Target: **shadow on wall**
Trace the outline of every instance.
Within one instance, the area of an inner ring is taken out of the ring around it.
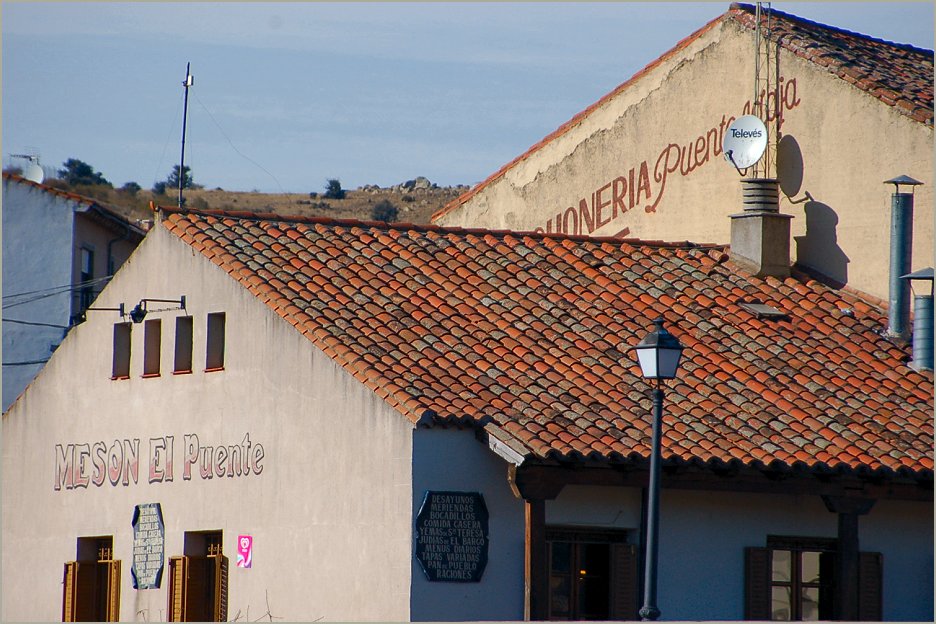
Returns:
[[[779,140],[777,148],[777,172],[781,190],[791,204],[804,204],[805,220],[805,232],[803,236],[794,237],[796,247],[794,260],[796,264],[812,269],[827,277],[830,286],[840,288],[847,283],[849,259],[837,242],[837,227],[839,220],[837,213],[828,205],[816,200],[808,191],[804,191],[802,199],[794,199],[800,193],[804,172],[804,165],[802,153],[796,139],[790,135],[785,135]]]

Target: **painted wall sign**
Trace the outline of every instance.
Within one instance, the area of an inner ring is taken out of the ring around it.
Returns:
[[[535,232],[587,235],[616,220],[642,203],[645,212],[654,213],[664,196],[670,176],[675,174],[684,177],[722,154],[723,139],[726,130],[736,118],[725,113],[717,123],[697,137],[684,143],[670,143],[660,151],[655,160],[643,160],[639,165],[626,170],[622,168],[619,175],[608,181],[586,197],[581,198],[578,203],[558,212],[542,226],[535,228]],[[780,76],[776,88],[769,93],[760,92],[760,101],[766,100],[769,112],[765,123],[776,121],[778,130],[782,126],[784,113],[800,105],[795,78],[788,80]],[[743,115],[752,114],[752,104],[750,100],[743,106]],[[630,228],[624,228],[613,235],[626,236],[630,234]]]
[[[249,535],[238,535],[236,567],[245,568],[252,568],[252,554],[253,538]]]
[[[184,481],[192,480],[194,475],[203,480],[226,477],[231,478],[262,474],[265,451],[263,445],[251,441],[248,432],[239,444],[219,445],[203,445],[196,434],[186,434],[182,437],[181,452],[181,470],[178,470],[174,436],[150,438],[148,442],[148,469],[144,476],[151,483],[172,482],[179,473]],[[108,482],[111,486],[137,484],[140,476],[141,442],[139,438],[112,441],[109,445],[104,441],[80,444],[56,444],[54,451],[55,457],[54,490],[86,489],[91,485],[99,488]]]
[[[133,534],[133,561],[131,571],[132,582],[135,589],[156,589],[160,588],[164,562],[164,549],[165,535],[160,503],[148,503],[135,506],[132,520]]]
[[[415,555],[430,582],[476,582],[480,581],[487,563],[489,538],[488,533],[489,515],[482,494],[475,492],[427,491],[424,500],[416,518],[415,535]]]

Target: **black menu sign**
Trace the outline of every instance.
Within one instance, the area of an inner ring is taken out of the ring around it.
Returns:
[[[435,582],[479,582],[487,564],[489,538],[488,531],[489,516],[482,495],[476,492],[428,491],[416,518],[415,533],[415,554],[429,580]]]
[[[134,589],[152,589],[160,587],[164,556],[164,524],[159,503],[149,503],[135,506],[132,522],[133,532],[133,560],[131,573]]]

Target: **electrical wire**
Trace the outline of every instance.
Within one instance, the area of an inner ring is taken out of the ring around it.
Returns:
[[[29,361],[2,363],[2,366],[26,366],[30,365],[43,364],[48,362],[49,360],[47,357],[46,359]]]
[[[9,322],[10,323],[32,326],[48,327],[62,329],[70,329],[70,326],[66,326],[55,324],[27,321],[15,319],[4,318],[1,320],[5,323]]]
[[[232,148],[238,155],[252,163],[272,178],[283,194],[287,194],[275,176],[261,165],[249,157],[240,152],[236,147],[209,110],[201,101],[196,94],[192,93],[196,100],[202,107],[211,119]]]
[[[107,276],[73,284],[53,287],[46,289],[3,296],[3,302],[2,309],[6,309],[30,303],[51,297],[76,291],[109,281],[112,276]],[[29,298],[17,301],[10,302],[9,299],[20,297],[25,297],[30,294]]]

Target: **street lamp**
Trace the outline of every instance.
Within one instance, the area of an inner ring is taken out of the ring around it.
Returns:
[[[643,621],[656,621],[660,615],[660,609],[656,606],[658,537],[658,521],[660,478],[662,413],[663,399],[662,380],[675,378],[680,360],[683,347],[676,338],[663,327],[663,318],[659,318],[654,321],[656,329],[645,337],[633,350],[637,351],[637,356],[644,378],[656,380],[656,386],[653,391],[654,417],[652,431],[652,439],[647,526],[647,537],[645,553],[644,602],[638,613]]]

